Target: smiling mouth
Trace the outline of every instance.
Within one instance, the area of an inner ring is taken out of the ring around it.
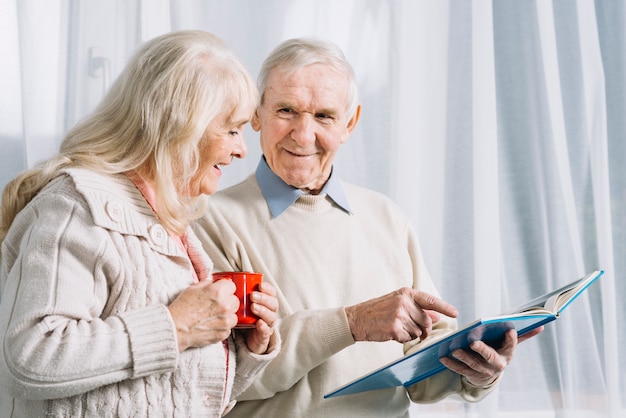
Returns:
[[[296,157],[309,157],[313,155],[315,154],[309,154],[311,153],[304,154],[293,152],[294,151],[284,150],[290,155]]]

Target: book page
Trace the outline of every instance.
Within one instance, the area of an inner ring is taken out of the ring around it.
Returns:
[[[577,281],[568,284],[560,288],[538,297],[524,304],[502,314],[502,316],[512,315],[516,313],[529,312],[536,309],[540,313],[542,308],[556,315],[594,281],[604,273],[601,269],[585,276]]]

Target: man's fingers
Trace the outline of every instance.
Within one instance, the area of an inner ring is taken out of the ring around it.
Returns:
[[[453,318],[457,317],[458,313],[457,309],[452,305],[437,297],[430,294],[423,292],[419,291],[414,294],[414,300],[417,305],[424,310],[429,311],[433,311],[438,312],[445,315]]]
[[[543,325],[539,327],[534,329],[523,335],[518,337],[517,343],[520,343],[529,339],[539,334],[544,330],[544,329]]]
[[[437,323],[438,322],[440,318],[440,314],[437,312],[429,310],[425,310],[426,313],[430,318],[433,324]]]

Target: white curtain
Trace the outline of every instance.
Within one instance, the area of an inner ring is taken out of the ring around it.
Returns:
[[[622,161],[626,155],[626,6],[622,1],[593,0],[341,0],[292,1],[288,0],[133,0],[84,1],[38,0],[0,0],[0,186],[20,171],[54,152],[67,129],[93,108],[139,42],[176,29],[198,28],[214,32],[228,42],[255,76],[265,55],[280,41],[294,36],[317,36],[338,43],[353,64],[359,81],[363,111],[359,127],[340,153],[336,166],[345,179],[388,194],[411,216],[417,228],[429,268],[445,298],[459,307],[461,324],[508,309],[601,267],[607,273],[538,337],[520,346],[497,391],[479,404],[467,404],[451,398],[432,405],[413,405],[412,414],[421,417],[622,417],[626,411],[626,310],[622,302],[626,295],[626,170]],[[260,154],[256,133],[246,129],[249,157],[228,167],[222,188],[240,180],[255,168]]]

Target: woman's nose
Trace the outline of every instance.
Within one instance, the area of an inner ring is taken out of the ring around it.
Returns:
[[[248,151],[247,145],[246,145],[244,137],[243,131],[235,138],[237,138],[235,144],[232,155],[237,158],[241,159],[245,157],[247,155]]]

